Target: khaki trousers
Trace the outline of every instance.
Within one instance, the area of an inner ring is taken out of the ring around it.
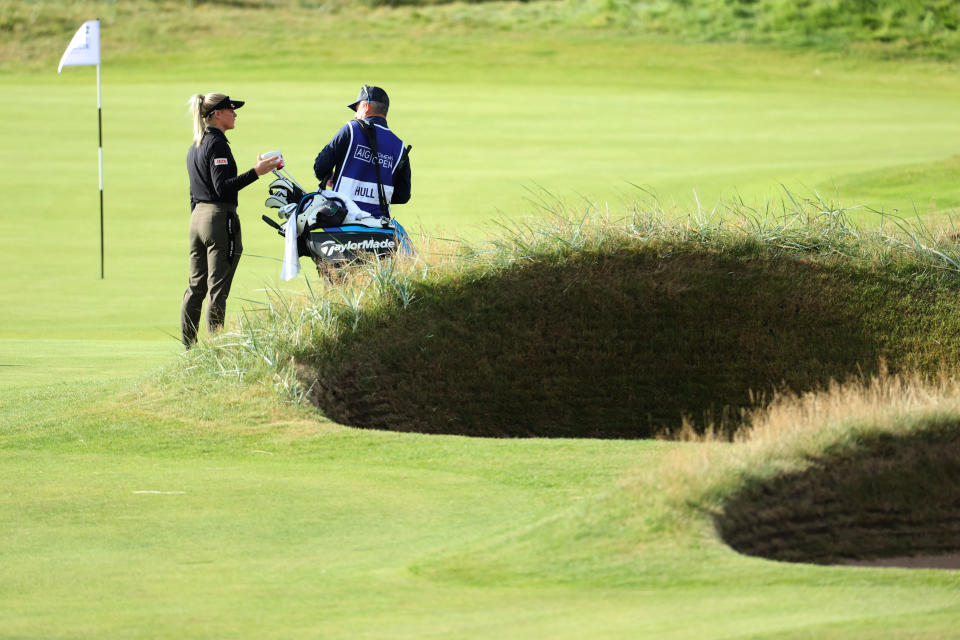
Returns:
[[[189,348],[196,340],[201,316],[203,299],[209,294],[207,317],[208,334],[213,334],[224,325],[226,303],[238,262],[242,252],[241,229],[235,205],[223,203],[197,203],[191,215],[189,231],[189,266],[190,272],[187,289],[184,295],[181,308],[181,330],[183,344]]]

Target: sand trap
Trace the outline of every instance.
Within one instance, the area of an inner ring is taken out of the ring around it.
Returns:
[[[919,569],[937,569],[960,570],[960,553],[938,555],[924,555],[881,558],[870,560],[854,560],[842,563],[847,566],[880,567],[895,567]]]

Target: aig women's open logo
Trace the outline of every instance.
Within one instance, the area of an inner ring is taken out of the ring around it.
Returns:
[[[372,151],[368,146],[358,145],[355,151],[354,157],[368,163],[372,163]],[[394,162],[393,161],[393,156],[377,152],[380,165],[386,169],[392,170]]]

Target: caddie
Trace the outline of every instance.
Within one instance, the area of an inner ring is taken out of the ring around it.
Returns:
[[[389,107],[388,94],[380,87],[363,85],[356,100],[347,106],[356,112],[354,119],[347,122],[317,156],[313,169],[321,188],[329,188],[352,200],[364,211],[376,217],[389,217],[389,204],[405,204],[411,198],[411,171],[408,148],[388,127],[386,118]],[[372,148],[376,147],[376,160]]]

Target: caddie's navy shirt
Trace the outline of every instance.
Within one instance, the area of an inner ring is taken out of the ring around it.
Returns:
[[[314,168],[316,179],[321,182],[321,187],[325,188],[325,180],[333,174],[334,186],[340,181],[341,173],[346,162],[352,139],[356,137],[353,129],[356,125],[351,121],[344,125],[318,155],[315,161]],[[403,204],[409,201],[411,194],[411,170],[409,158],[405,153],[401,162],[398,157],[398,164],[393,171],[392,178],[393,193],[389,198],[390,204]],[[370,116],[364,120],[371,125],[382,127],[389,130],[386,119],[380,116]],[[379,206],[370,211],[379,217]],[[390,177],[384,172],[380,177],[389,181]],[[363,203],[357,202],[364,209]],[[364,140],[361,133],[360,141]],[[380,137],[378,134],[378,147]]]
[[[191,212],[198,202],[219,202],[238,205],[237,193],[241,189],[256,181],[258,177],[254,167],[238,176],[237,167],[224,132],[218,128],[207,126],[199,146],[191,144],[187,156],[187,163],[190,185]]]

